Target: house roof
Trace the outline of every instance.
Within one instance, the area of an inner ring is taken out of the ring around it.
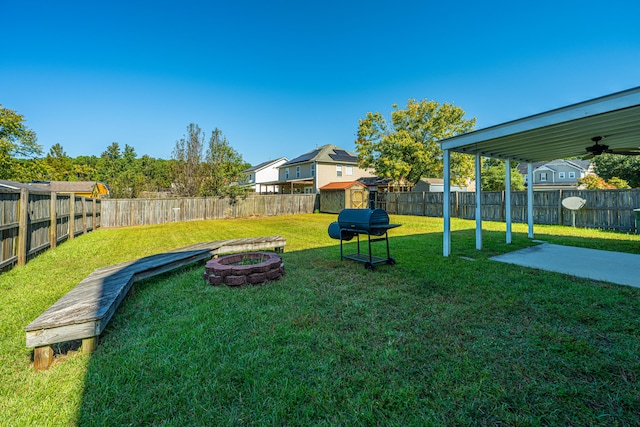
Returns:
[[[340,190],[349,188],[355,185],[364,186],[366,185],[361,182],[357,181],[351,181],[349,182],[332,182],[320,187],[320,190]]]
[[[98,182],[94,181],[79,181],[75,182],[71,181],[35,181],[28,184],[33,188],[35,187],[52,191],[57,192],[82,193],[91,193]]]
[[[263,162],[245,170],[243,172],[247,173],[250,172],[255,172],[264,169],[277,163],[283,160],[286,162],[288,159],[285,157],[280,157],[280,158]]]
[[[565,165],[572,167],[579,170],[586,171],[589,169],[591,162],[588,160],[568,160],[558,159],[550,162],[536,162],[532,164],[534,171],[542,167],[546,167],[551,170],[556,171],[558,166]],[[522,174],[527,174],[527,163],[520,163],[517,167],[518,172]]]
[[[608,145],[610,149],[627,149],[640,146],[640,87],[631,89],[543,113],[460,135],[440,141],[442,149],[471,154],[478,154],[488,157],[507,159],[529,163],[587,155],[586,147],[593,145],[592,137],[602,136],[602,144]]]
[[[316,162],[341,164],[350,163],[357,164],[357,155],[332,144],[328,144],[310,151],[287,162],[279,167],[283,167],[303,163]]]
[[[34,187],[28,184],[7,180],[0,180],[0,188],[8,189],[13,190],[18,190],[23,188],[25,189],[32,190],[35,188]],[[40,188],[36,188],[37,191],[51,191],[46,189]]]

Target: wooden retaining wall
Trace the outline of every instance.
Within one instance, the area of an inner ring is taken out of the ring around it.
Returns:
[[[559,190],[533,191],[533,215],[535,224],[545,224],[572,225],[571,211],[564,208],[561,203],[564,198],[576,196],[586,200],[586,206],[576,213],[576,226],[580,227],[604,229],[631,232],[636,230],[634,210],[640,208],[640,189],[627,189],[623,190]],[[391,214],[443,217],[443,193],[408,192],[410,193],[378,193],[375,201],[376,207],[384,209]],[[481,192],[482,219],[492,221],[505,221],[505,192]],[[475,192],[454,192],[451,198],[451,216],[468,219],[475,219]],[[511,206],[513,222],[527,223],[527,191],[512,192]]]
[[[183,198],[161,199],[106,199],[102,201],[101,227],[119,227],[199,220],[233,218],[256,216],[269,216],[308,213],[314,213],[316,201],[316,194],[283,194],[281,195],[261,195],[231,198]]]
[[[72,194],[58,194],[47,191],[0,189],[0,270],[5,270],[15,265],[23,265],[36,254],[50,248],[55,248],[57,244],[81,234],[91,231],[100,226],[100,200],[76,196]]]

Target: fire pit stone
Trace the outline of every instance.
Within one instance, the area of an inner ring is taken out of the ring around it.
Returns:
[[[212,259],[206,263],[205,272],[203,276],[206,282],[212,285],[220,285],[225,284],[229,286],[241,286],[247,284],[259,284],[267,281],[280,279],[284,273],[284,266],[281,256],[275,253],[269,252],[250,252],[248,253],[227,255]]]

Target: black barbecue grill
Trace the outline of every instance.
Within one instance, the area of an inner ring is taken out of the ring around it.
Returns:
[[[329,237],[340,240],[340,255],[341,259],[345,258],[365,263],[365,268],[373,270],[375,265],[381,263],[386,263],[392,265],[396,263],[394,259],[389,255],[388,230],[400,226],[400,224],[389,224],[389,217],[386,211],[379,209],[343,209],[338,216],[338,221],[330,224],[328,229]],[[371,242],[386,241],[387,258],[373,256],[371,249]],[[357,253],[345,255],[343,253],[343,242],[352,240],[355,236],[357,239]],[[360,234],[366,234],[368,238],[368,254],[361,253],[360,244]],[[372,235],[377,237],[372,239]]]

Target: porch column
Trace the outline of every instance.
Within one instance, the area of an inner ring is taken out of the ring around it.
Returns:
[[[533,216],[533,167],[532,163],[527,163],[527,179],[528,183],[527,188],[527,202],[528,232],[528,237],[532,239],[534,237]]]
[[[482,247],[482,226],[481,203],[481,156],[478,152],[475,157],[475,168],[476,190],[475,198],[476,200],[476,207],[475,211],[476,223],[476,249],[481,251]]]
[[[443,195],[443,218],[444,222],[443,241],[443,256],[448,257],[450,254],[450,150],[444,150],[443,155],[444,182]]]
[[[512,226],[511,203],[511,166],[510,161],[508,158],[505,162],[506,173],[505,180],[505,212],[506,234],[506,243],[511,245],[512,241]]]

